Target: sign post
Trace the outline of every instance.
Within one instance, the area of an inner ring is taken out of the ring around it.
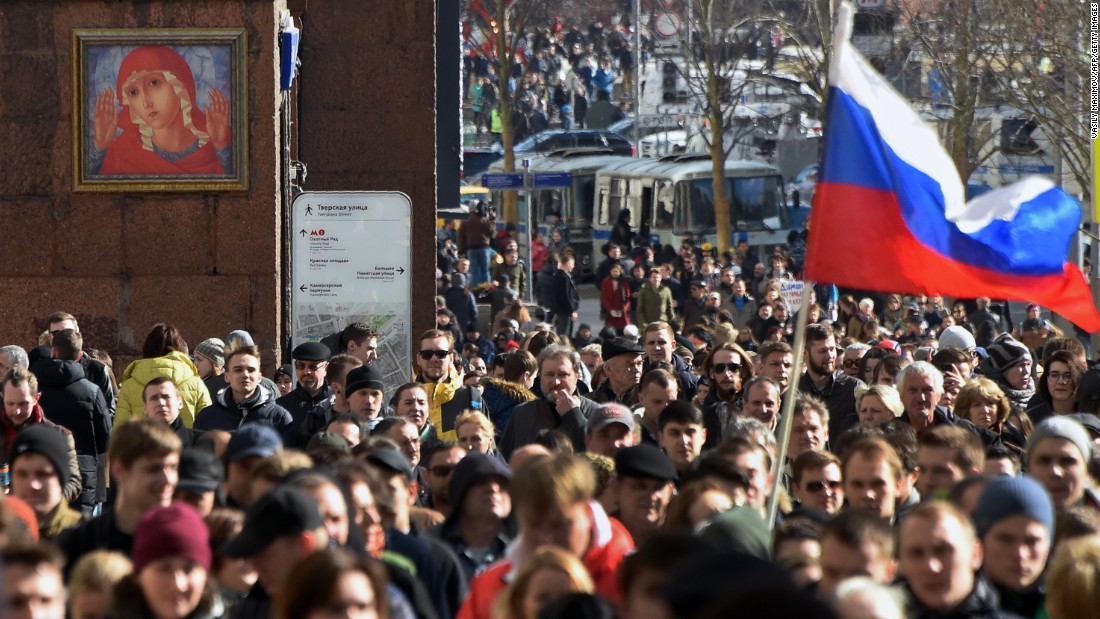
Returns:
[[[411,304],[411,203],[407,195],[397,192],[309,192],[298,195],[292,204],[292,347],[307,341],[318,341],[340,332],[353,322],[363,322],[378,332],[378,358],[373,365],[382,371],[387,391],[408,382],[410,374]]]

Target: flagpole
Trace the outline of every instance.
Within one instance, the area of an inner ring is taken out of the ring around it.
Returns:
[[[773,481],[767,504],[767,523],[770,530],[774,528],[778,510],[778,496],[782,483],[784,466],[788,451],[788,444],[792,430],[794,406],[798,397],[798,383],[801,376],[805,346],[805,338],[813,282],[805,281],[803,288],[803,301],[797,315],[794,339],[792,367],[789,379],[788,391],[784,399],[777,436],[777,453],[772,467]]]

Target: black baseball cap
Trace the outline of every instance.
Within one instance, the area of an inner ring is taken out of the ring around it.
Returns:
[[[253,557],[261,553],[277,538],[317,529],[324,525],[317,502],[312,496],[299,489],[287,486],[279,486],[259,499],[248,509],[241,532],[226,545],[223,552],[225,556],[236,558],[246,558]]]
[[[367,458],[367,462],[375,467],[403,474],[408,481],[414,479],[414,472],[411,464],[407,457],[398,450],[388,447],[379,447],[370,452]]]

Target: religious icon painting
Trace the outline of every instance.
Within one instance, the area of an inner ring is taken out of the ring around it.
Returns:
[[[74,191],[138,192],[149,191],[228,191],[248,189],[246,34],[242,29],[137,29],[133,30],[75,30],[73,34],[73,93]]]

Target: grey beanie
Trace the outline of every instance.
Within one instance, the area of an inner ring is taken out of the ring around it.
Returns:
[[[979,537],[984,537],[991,527],[1003,519],[1018,515],[1023,515],[1042,524],[1047,530],[1048,534],[1052,534],[1054,529],[1054,509],[1052,501],[1046,490],[1039,482],[1028,476],[1003,476],[995,479],[988,483],[983,490],[973,516]]]
[[[1028,447],[1027,458],[1030,462],[1031,453],[1041,440],[1052,437],[1067,439],[1076,445],[1082,454],[1085,461],[1089,460],[1091,456],[1091,443],[1088,433],[1080,423],[1064,416],[1053,416],[1044,420],[1036,426],[1034,431],[1028,440]]]
[[[939,338],[939,343],[940,347],[945,349],[950,348],[964,351],[968,351],[976,347],[976,341],[973,335],[968,330],[961,326],[955,325],[943,330]]]

